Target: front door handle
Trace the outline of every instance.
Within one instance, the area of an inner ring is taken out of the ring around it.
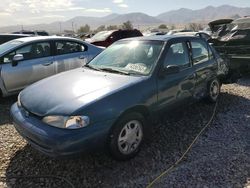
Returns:
[[[48,66],[52,64],[53,64],[53,60],[52,62],[48,62],[43,64],[43,66]]]
[[[195,73],[189,76],[188,77],[189,80],[191,80],[196,78],[196,74]]]

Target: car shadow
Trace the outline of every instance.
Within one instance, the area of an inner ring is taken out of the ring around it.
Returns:
[[[242,86],[250,87],[250,81],[249,83],[250,77],[250,73],[243,75],[242,78],[236,83]]]
[[[17,100],[17,95],[13,95],[15,96],[8,97],[2,98],[4,97],[0,97],[0,126],[8,124],[11,124],[10,109],[12,104],[14,104]]]
[[[82,156],[76,159],[54,159],[47,157],[33,149],[28,145],[18,151],[12,156],[6,172],[6,182],[9,187],[35,187],[35,185],[46,187],[71,187],[65,180],[59,181],[53,178],[46,178],[42,177],[38,179],[28,178],[19,178],[13,176],[20,176],[33,175],[37,176],[50,175],[67,178],[75,187],[145,187],[154,178],[180,158],[180,157],[192,142],[196,136],[211,117],[215,105],[212,105],[201,102],[171,113],[164,114],[162,123],[158,124],[153,130],[150,141],[146,142],[138,156],[131,160],[123,162],[114,161],[110,157],[103,153],[93,153]],[[248,99],[226,93],[222,93],[219,102],[217,112],[219,114],[227,112],[232,106],[236,105],[240,101],[248,101]],[[243,175],[239,182],[238,176],[232,176],[232,183],[234,177],[240,187],[244,187],[249,174],[249,170],[247,166],[240,171]],[[231,176],[230,172],[222,174],[225,176]],[[173,187],[179,183],[173,182]],[[187,164],[186,158],[182,163]],[[210,169],[212,175],[214,169]],[[215,121],[220,117],[216,116]],[[222,177],[221,181],[227,178]],[[206,137],[206,133],[202,137]]]

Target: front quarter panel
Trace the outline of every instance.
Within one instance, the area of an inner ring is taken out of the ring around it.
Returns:
[[[99,100],[95,101],[89,105],[78,110],[73,113],[76,115],[86,115],[90,117],[91,123],[106,121],[112,119],[116,119],[127,110],[137,106],[142,106],[153,112],[155,108],[155,106],[157,99],[157,91],[156,87],[155,80],[151,78],[147,78],[140,82],[133,85],[127,86],[116,91]]]

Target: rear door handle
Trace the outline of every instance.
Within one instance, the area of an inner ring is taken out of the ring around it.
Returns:
[[[79,56],[79,59],[85,59],[85,57],[86,56],[83,55]]]
[[[43,66],[48,66],[52,64],[53,64],[53,60],[52,62],[48,62],[43,64]]]

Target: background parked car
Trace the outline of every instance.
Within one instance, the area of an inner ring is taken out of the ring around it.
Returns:
[[[206,41],[212,38],[211,37],[209,34],[208,34],[204,32],[176,32],[178,33],[174,33],[173,35],[182,36],[194,36],[202,38],[206,40]]]
[[[0,90],[3,96],[12,95],[10,94],[16,93],[28,85],[43,78],[65,71],[83,66],[83,65],[94,57],[102,51],[102,49],[77,39],[62,37],[30,37],[22,38],[10,41],[1,45],[0,46]]]
[[[216,52],[205,40],[195,37],[164,36],[158,37],[139,37],[135,39],[126,39],[117,42],[105,50],[84,67],[61,74],[41,81],[28,87],[19,94],[18,102],[12,106],[11,112],[16,130],[34,147],[42,152],[52,156],[65,156],[79,153],[98,146],[105,146],[110,152],[113,157],[119,160],[125,160],[135,156],[138,152],[145,137],[149,135],[154,121],[160,117],[161,112],[175,108],[182,108],[195,101],[205,98],[211,102],[216,102],[220,92],[220,84],[228,69],[225,63]]]
[[[38,36],[49,36],[49,33],[45,31],[38,30],[32,31],[26,30],[23,30],[19,31],[13,32],[13,34],[26,34]]]
[[[174,29],[176,30],[171,30],[166,34],[168,35],[172,35],[178,32],[193,32],[193,30],[185,29]]]
[[[119,30],[103,31],[96,33],[92,38],[85,40],[87,41],[94,45],[99,46],[107,47],[116,41],[120,40],[121,39],[134,37],[143,36],[141,32],[139,30],[133,29],[135,30]]]
[[[233,75],[234,79],[238,79],[242,74],[250,74],[250,17],[249,16],[240,18],[233,20],[229,19],[223,20],[218,20],[208,23],[213,32],[212,37],[209,41],[215,48],[220,54],[223,58],[228,60],[230,69],[230,73]]]
[[[25,37],[29,37],[31,35],[25,34],[0,34],[0,45],[11,40],[12,40]]]

